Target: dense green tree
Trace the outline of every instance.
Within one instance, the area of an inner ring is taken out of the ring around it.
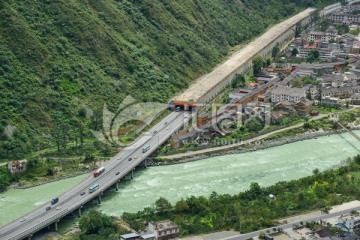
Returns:
[[[272,49],[272,58],[276,58],[280,52],[281,48],[280,50],[280,45],[281,44],[277,43],[276,44]]]
[[[90,210],[90,211],[81,216],[80,220],[79,221],[79,227],[81,231],[82,235],[84,239],[100,239],[104,238],[111,239],[117,239],[115,236],[116,230],[115,223],[114,225],[112,218],[98,211],[94,210]],[[100,237],[98,238],[94,238],[95,236]]]
[[[292,56],[295,56],[299,53],[297,48],[293,48],[292,51]]]
[[[301,37],[300,36],[300,35],[302,31],[302,26],[300,22],[296,24],[295,27],[294,34],[295,32],[295,38]]]
[[[319,51],[317,50],[313,50],[308,54],[307,61],[311,63],[319,59],[320,55]]]
[[[160,197],[157,201],[156,199],[155,205],[156,211],[161,212],[166,212],[172,210],[173,207],[172,206],[170,202],[166,199],[162,197]]]
[[[233,79],[232,82],[232,88],[235,89],[240,86],[244,86],[245,84],[245,79],[244,75],[240,74],[236,74]]]
[[[260,56],[255,56],[253,60],[252,60],[254,75],[255,75],[261,72],[263,67],[265,66],[265,62],[263,58]]]

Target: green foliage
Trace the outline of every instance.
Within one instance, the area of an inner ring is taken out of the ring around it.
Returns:
[[[246,80],[244,76],[245,75],[240,74],[236,74],[232,80],[232,88],[235,89],[241,86],[245,86],[245,82]]]
[[[292,51],[292,56],[296,56],[299,52],[297,48],[293,48]]]
[[[275,43],[277,44],[273,47],[272,52],[272,57],[275,58],[277,57],[280,52],[280,44],[279,43]]]
[[[81,216],[80,220],[79,221],[79,225],[81,232],[80,239],[119,239],[116,235],[116,226],[112,218],[95,210],[90,210],[90,211]]]
[[[262,68],[265,67],[266,63],[264,59],[260,56],[256,56],[255,58],[254,56],[253,62],[252,60],[254,75],[255,75],[261,72]]]
[[[357,164],[359,156],[355,156],[347,165],[335,170],[330,170],[322,172],[318,172],[314,175],[297,180],[286,182],[279,182],[272,186],[264,188],[260,187],[257,183],[251,183],[250,189],[244,192],[231,196],[227,194],[221,195],[213,192],[208,198],[202,196],[198,197],[193,196],[186,199],[182,199],[175,204],[175,208],[165,214],[162,212],[157,212],[148,208],[136,213],[125,213],[123,217],[133,228],[138,229],[144,228],[146,223],[151,220],[159,221],[169,218],[181,227],[181,236],[193,234],[199,234],[230,229],[240,230],[241,223],[241,232],[248,232],[258,230],[259,226],[266,228],[275,226],[274,219],[282,218],[286,216],[297,214],[307,211],[318,209],[327,212],[331,209],[329,206],[339,204],[345,201],[349,201],[360,196],[360,186],[358,181],[360,174],[360,165]],[[269,194],[276,195],[276,200],[269,199]],[[357,180],[353,181],[355,175]]]
[[[56,146],[60,152],[67,148],[68,144],[82,144],[85,138],[92,137],[90,129],[97,130],[101,129],[101,111],[105,102],[112,111],[116,109],[126,95],[130,94],[140,101],[153,101],[166,102],[178,92],[188,87],[192,80],[207,72],[227,56],[230,47],[248,42],[274,24],[310,6],[321,6],[335,2],[331,0],[307,0],[303,1],[267,0],[230,0],[226,1],[204,0],[169,1],[157,0],[55,1],[41,1],[3,0],[0,5],[0,159],[22,159],[29,153]],[[4,128],[11,125],[16,127],[13,137],[6,136]],[[93,114],[89,120],[84,111],[85,105],[91,108]]]
[[[14,179],[7,167],[6,165],[0,167],[0,192],[4,191],[6,188],[11,182]]]
[[[156,211],[160,213],[165,212],[172,210],[172,206],[170,202],[166,199],[162,197],[160,197],[155,203],[155,205]]]
[[[319,58],[320,54],[318,50],[312,50],[308,55],[307,59],[308,60],[306,61],[311,63],[317,60],[319,60]]]
[[[295,27],[294,33],[295,31],[295,36],[296,38],[300,37],[301,31],[302,33],[302,28],[301,23],[297,23]]]
[[[342,35],[348,33],[349,33],[349,26],[345,24],[336,24],[335,27],[338,32],[338,34]]]
[[[301,88],[308,84],[317,85],[318,85],[318,81],[316,79],[309,77],[304,77],[300,78],[295,78],[291,83],[292,86],[297,88]]]

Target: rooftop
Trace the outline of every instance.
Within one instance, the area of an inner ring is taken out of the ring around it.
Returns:
[[[305,92],[305,90],[300,88],[292,88],[280,85],[276,85],[278,86],[272,90],[273,94],[281,95],[298,96],[303,96]]]
[[[151,223],[155,225],[155,229],[158,231],[174,228],[179,227],[171,221],[169,220],[165,220],[163,221],[158,222],[154,223]]]
[[[139,237],[140,236],[136,233],[131,233],[122,235],[121,236],[122,239],[127,239]]]

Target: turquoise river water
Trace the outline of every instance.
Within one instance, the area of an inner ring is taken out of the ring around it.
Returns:
[[[137,171],[133,180],[126,181],[121,184],[118,192],[110,190],[104,194],[102,205],[92,205],[108,215],[120,215],[124,212],[134,212],[151,205],[160,197],[164,197],[173,202],[194,195],[209,195],[213,191],[220,193],[234,194],[247,189],[251,182],[257,182],[262,186],[268,186],[280,181],[297,179],[312,174],[313,169],[323,170],[338,166],[348,158],[360,153],[360,143],[347,133],[345,134],[326,136],[258,151],[240,154],[225,155],[177,165],[153,167]],[[15,219],[50,200],[54,196],[58,195],[84,179],[85,175],[24,190],[12,189],[0,195],[0,226],[5,224]],[[360,135],[360,130],[355,132]]]

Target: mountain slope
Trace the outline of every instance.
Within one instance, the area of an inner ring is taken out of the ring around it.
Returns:
[[[55,145],[57,138],[56,127],[63,128],[63,139],[76,140],[83,129],[89,137],[89,128],[98,129],[101,125],[99,120],[101,109],[105,102],[114,110],[124,97],[129,94],[140,101],[155,101],[166,102],[179,91],[187,87],[192,80],[209,70],[226,56],[230,47],[247,41],[264,32],[267,27],[307,7],[328,4],[334,1],[328,0],[241,0],[105,0],[101,1],[95,0],[35,0],[31,1],[15,0],[0,0],[0,159],[23,158],[27,153]],[[85,120],[83,107],[85,104],[93,109],[95,114],[91,120]]]

